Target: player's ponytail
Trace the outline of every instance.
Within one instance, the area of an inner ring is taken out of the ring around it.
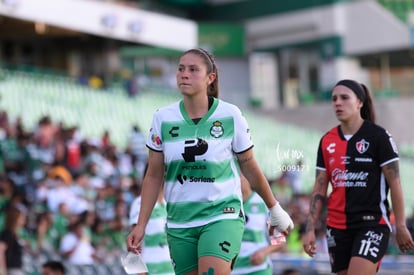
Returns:
[[[367,87],[363,84],[361,82],[360,86],[361,85],[365,94],[365,99],[363,103],[363,105],[360,111],[361,117],[366,120],[370,121],[374,123],[376,122],[376,116],[375,112],[372,98],[370,92]]]

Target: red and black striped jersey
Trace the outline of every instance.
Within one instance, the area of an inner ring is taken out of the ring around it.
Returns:
[[[388,199],[387,199],[389,188],[381,167],[391,162],[398,161],[398,150],[389,132],[374,123],[365,121],[360,128],[348,141],[344,136],[339,126],[332,129],[321,138],[318,150],[317,163],[317,169],[326,171],[332,188],[328,198],[327,211],[327,225],[339,229],[355,228],[382,224],[390,226],[389,216],[390,212]]]

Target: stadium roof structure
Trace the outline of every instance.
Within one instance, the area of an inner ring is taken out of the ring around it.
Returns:
[[[158,47],[153,47],[133,46],[125,46],[120,49],[120,56],[123,57],[154,57],[152,56],[161,57],[165,57],[180,56],[183,52],[183,51],[166,48]]]
[[[189,19],[146,10],[136,7],[126,6],[104,1],[78,0],[39,0],[35,1],[29,0],[20,0],[18,1],[0,1],[0,15],[25,21],[33,22],[36,33],[41,35],[47,33],[48,29],[61,30],[66,30],[120,40],[155,46],[181,50],[197,46],[197,23]],[[176,39],[178,34],[181,39]]]

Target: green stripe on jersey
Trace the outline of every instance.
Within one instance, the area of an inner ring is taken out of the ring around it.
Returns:
[[[146,262],[149,273],[150,274],[155,274],[159,275],[166,274],[173,274],[172,263],[169,261],[164,261],[166,262],[152,263],[147,263]]]
[[[243,237],[243,241],[250,242],[260,243],[265,241],[263,232],[261,231],[257,231],[251,230],[247,228],[246,227],[244,233]]]
[[[203,123],[193,124],[189,124],[185,121],[164,121],[161,126],[162,132],[162,139],[164,143],[169,142],[175,142],[191,138],[215,139],[212,134],[212,127],[214,127],[214,123],[218,121],[223,131],[222,135],[218,138],[233,138],[234,134],[234,121],[232,117],[225,117],[218,119],[208,120]]]
[[[242,257],[238,256],[237,259],[237,266],[238,268],[249,267],[251,266],[250,259],[251,261],[251,255],[248,256],[244,257]]]
[[[164,218],[167,216],[166,207],[165,205],[160,205],[162,204],[157,203],[153,209],[153,210],[150,217],[151,219]]]
[[[233,196],[210,202],[190,202],[168,203],[167,208],[169,215],[168,221],[174,223],[176,222],[183,223],[191,221],[206,220],[213,217],[227,213],[231,214],[240,212],[240,207],[241,207],[239,198],[234,195]]]
[[[160,247],[168,245],[167,240],[166,234],[164,231],[159,233],[148,235],[150,234],[146,234],[144,238],[146,248],[147,247]]]

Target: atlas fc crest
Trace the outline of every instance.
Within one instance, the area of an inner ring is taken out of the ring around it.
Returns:
[[[364,139],[361,140],[357,142],[356,143],[356,150],[361,154],[365,153],[368,150],[369,146],[369,142],[368,142]]]

